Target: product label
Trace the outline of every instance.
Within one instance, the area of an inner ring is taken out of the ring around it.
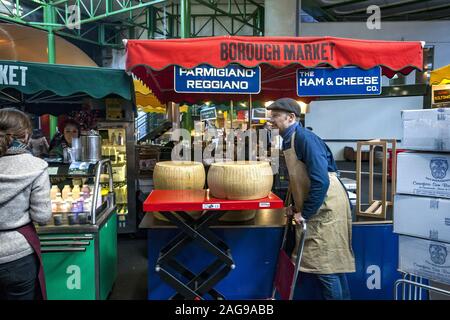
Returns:
[[[400,264],[399,269],[405,272],[411,273],[428,279],[450,284],[450,263],[448,255],[450,247],[442,243],[423,240],[407,237],[409,238],[401,238],[399,242],[399,248]]]
[[[220,209],[221,205],[220,207],[220,204],[203,204],[202,207],[202,209],[206,210],[211,209]]]
[[[260,208],[268,208],[270,207],[270,203],[268,202],[260,202],[259,205]]]

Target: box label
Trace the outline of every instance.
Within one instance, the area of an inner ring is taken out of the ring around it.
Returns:
[[[450,198],[450,178],[449,167],[450,157],[437,154],[433,155],[417,153],[403,153],[398,156],[398,173],[397,177],[398,185],[397,192],[405,194],[422,195],[446,198]]]
[[[449,255],[450,251],[450,246],[444,243],[402,236],[399,239],[399,269],[402,271],[426,278],[427,279],[450,284],[450,259]]]

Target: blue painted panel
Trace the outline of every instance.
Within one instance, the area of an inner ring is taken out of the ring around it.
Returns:
[[[368,225],[354,225],[352,243],[356,261],[356,272],[348,274],[348,278],[352,299],[357,300],[392,300],[394,297],[394,284],[396,280],[401,278],[401,274],[397,272],[398,262],[398,236],[393,233],[393,224],[376,224]]]
[[[271,296],[272,286],[276,266],[278,251],[281,244],[283,228],[216,228],[212,229],[230,248],[236,267],[220,282],[216,285],[215,289],[222,293],[228,299],[265,299]],[[155,265],[160,249],[172,239],[178,232],[173,229],[150,229],[148,233],[148,299],[152,300],[156,299],[165,300],[172,296],[176,292],[171,287],[163,282],[155,271]],[[214,256],[196,244],[192,243],[177,255],[177,260],[187,266],[194,271],[199,272],[209,263],[214,260]]]
[[[212,229],[230,246],[237,268],[233,270],[215,287],[228,299],[265,299],[271,295],[273,279],[275,272],[278,251],[281,244],[283,228],[225,228]],[[394,282],[402,276],[397,272],[398,260],[398,236],[393,233],[392,224],[353,225],[353,246],[356,262],[356,272],[348,274],[348,278],[352,300],[389,300],[393,299]],[[175,293],[171,287],[161,281],[154,269],[160,249],[174,237],[177,231],[173,229],[154,229],[148,231],[148,299],[167,299]],[[190,244],[177,258],[191,269],[197,272],[213,260],[213,256],[197,245]]]

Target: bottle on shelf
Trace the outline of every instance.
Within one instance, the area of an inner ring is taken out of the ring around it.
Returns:
[[[80,198],[80,194],[81,192],[80,187],[79,185],[75,185],[73,189],[72,190],[72,196],[74,200],[76,200]]]
[[[75,200],[74,199],[73,206],[73,212],[78,213],[79,213],[83,212],[84,206],[84,200],[83,198],[79,198]]]
[[[121,133],[119,133],[118,136],[118,145],[122,146],[124,145],[124,141],[123,137]]]
[[[56,194],[56,197],[54,201],[53,199],[52,206],[52,211],[55,210],[54,212],[57,213],[57,212],[61,212],[61,208],[62,206],[63,200],[61,196],[61,194],[60,192]],[[54,207],[53,205],[54,203]]]
[[[116,145],[117,144],[116,141],[117,143],[116,139],[116,135],[114,131],[111,136],[111,143],[112,145]]]
[[[71,209],[70,206],[69,202],[63,200],[60,204],[60,207],[59,212],[66,213],[70,212]]]
[[[53,200],[51,200],[51,205],[52,213],[54,213],[58,212],[58,205],[57,201]]]
[[[92,201],[91,199],[86,199],[83,203],[83,211],[89,213],[91,211]]]
[[[57,194],[61,192],[57,185],[52,185],[50,192],[50,196],[51,200],[55,200],[57,195]]]
[[[116,164],[117,162],[117,151],[116,147],[112,146],[110,149],[111,162],[112,164]]]
[[[67,199],[69,192],[70,194],[72,190],[71,189],[69,185],[65,185],[62,191],[62,199],[65,200]]]
[[[87,184],[84,184],[81,191],[83,194],[84,199],[88,199],[90,194],[91,190]]]

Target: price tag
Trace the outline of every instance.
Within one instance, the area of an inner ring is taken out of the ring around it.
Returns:
[[[48,167],[48,174],[51,175],[57,175],[58,171],[58,167]]]
[[[204,210],[211,209],[220,209],[220,204],[203,204],[202,207],[202,209],[206,209]]]
[[[259,205],[260,208],[268,208],[270,207],[270,203],[268,202],[260,202]]]

